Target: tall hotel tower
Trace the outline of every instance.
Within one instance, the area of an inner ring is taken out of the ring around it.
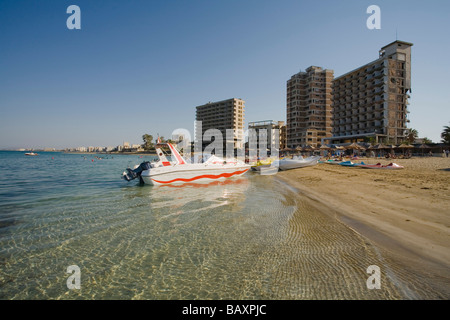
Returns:
[[[288,148],[295,148],[299,146],[305,146],[320,147],[322,139],[327,137],[331,137],[331,111],[333,70],[323,69],[321,67],[311,66],[304,72],[300,72],[292,76],[287,82],[287,122],[286,126],[287,144]]]
[[[202,123],[201,127],[195,127],[195,139],[197,140],[201,138],[207,140],[202,142],[202,150],[211,143],[210,139],[211,137],[207,134],[205,137],[205,132],[209,129],[216,129],[221,132],[224,143],[223,148],[226,149],[226,144],[232,144],[234,148],[242,148],[244,143],[243,136],[244,123],[245,101],[240,99],[233,98],[231,99],[215,102],[208,102],[207,104],[196,107],[196,121],[201,121]],[[234,137],[229,141],[226,140],[226,129],[232,129],[235,133]]]
[[[411,91],[411,43],[400,41],[395,41],[380,49],[378,59],[336,78],[333,82],[332,138],[327,138],[325,142],[330,142],[336,144],[363,141],[365,137],[374,137],[376,141],[392,144],[399,144],[403,142],[407,133],[408,112],[407,108],[409,95]]]

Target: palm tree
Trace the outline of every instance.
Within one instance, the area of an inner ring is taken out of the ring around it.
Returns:
[[[425,144],[431,144],[432,142],[432,140],[428,139],[430,138],[425,137],[422,139],[422,143]]]
[[[142,137],[144,144],[142,145],[144,149],[145,150],[147,151],[153,148],[153,136],[148,134],[144,134]]]
[[[442,133],[441,132],[442,143],[446,144],[450,144],[450,126],[444,126],[444,129]]]
[[[410,143],[414,143],[415,139],[418,138],[418,131],[415,129],[410,129],[408,134],[407,139]]]
[[[364,138],[364,142],[369,143],[371,145],[375,145],[376,143],[376,138],[372,136],[368,137],[366,137]]]

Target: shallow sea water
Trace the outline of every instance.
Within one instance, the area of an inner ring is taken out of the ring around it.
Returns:
[[[212,183],[154,187],[120,180],[122,170],[152,157],[97,155],[105,158],[100,160],[91,155],[43,153],[36,157],[27,157],[19,152],[0,152],[0,166],[2,177],[0,184],[0,299],[401,299],[434,297],[426,286],[408,284],[408,276],[400,268],[386,260],[380,250],[363,237],[333,217],[326,214],[273,176],[265,176],[249,173],[241,177]],[[370,264],[379,266],[382,273],[381,289],[369,290],[366,284],[369,274],[365,271]],[[67,266],[77,265],[81,272],[81,290],[67,289]]]

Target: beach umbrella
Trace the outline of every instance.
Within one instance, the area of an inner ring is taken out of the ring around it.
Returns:
[[[300,154],[300,152],[304,149],[300,146],[297,146],[294,150],[296,151],[299,156]]]
[[[347,149],[361,149],[361,146],[356,143],[353,143],[345,147]]]
[[[303,150],[306,151],[313,151],[316,149],[312,146],[308,145],[304,147]]]
[[[403,149],[403,156],[405,153],[405,149],[414,148],[414,146],[405,144],[402,144],[400,145],[396,148]]]
[[[311,152],[315,150],[315,148],[309,145],[306,145],[303,149],[303,151]]]
[[[386,147],[387,149],[391,149],[392,150],[392,154],[395,155],[394,149],[398,147],[395,145],[387,145]]]
[[[344,150],[346,149],[342,146],[334,146],[334,150],[338,151],[339,149],[339,151]],[[338,152],[337,154],[339,154]]]
[[[424,155],[424,149],[431,148],[425,144],[423,144],[418,147],[421,149],[422,149],[422,155]]]
[[[362,148],[361,146],[356,143],[353,143],[345,147],[348,150],[352,150],[353,152],[353,154],[355,154],[355,150],[358,150],[358,156],[359,154],[359,150],[363,149]]]
[[[388,149],[388,147],[387,146],[382,144],[382,143],[378,144],[373,148],[378,149]]]
[[[388,148],[387,146],[382,144],[383,143],[380,143],[376,145],[375,144],[374,149],[379,150],[389,149]],[[379,155],[382,155],[381,151]]]
[[[320,145],[322,146],[318,149],[323,150],[323,156],[325,156],[325,150],[327,150],[327,151],[331,149],[333,148],[331,148],[324,144],[325,145]]]

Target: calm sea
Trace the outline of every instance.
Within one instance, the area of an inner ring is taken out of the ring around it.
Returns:
[[[0,299],[385,299],[420,298],[435,294],[428,287],[412,284],[400,269],[386,261],[380,251],[364,238],[332,217],[319,211],[274,177],[248,173],[242,177],[209,184],[151,187],[121,180],[122,171],[152,157],[132,155],[90,155],[55,153],[42,153],[35,157],[26,157],[23,152],[0,152]],[[381,289],[367,289],[367,268],[370,264],[379,266],[382,272]],[[68,266],[78,266],[80,271],[80,289],[67,289]]]

